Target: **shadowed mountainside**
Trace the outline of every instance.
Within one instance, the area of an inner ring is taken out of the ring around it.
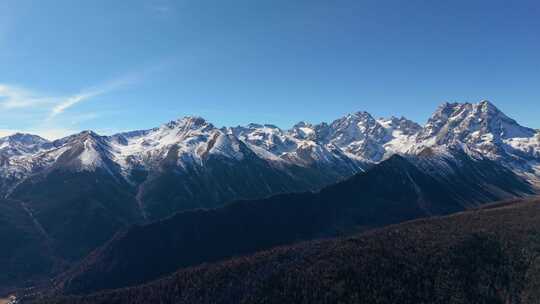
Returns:
[[[56,299],[40,300],[39,303],[60,304],[186,303],[311,303],[525,303],[537,303],[540,299],[540,199],[530,199],[457,214],[451,216],[417,220],[372,231],[354,237],[308,242],[289,247],[277,248],[251,256],[233,259],[225,262],[181,270],[173,275],[146,285],[96,294],[84,297],[61,297]]]
[[[181,267],[185,267],[251,253],[276,246],[317,238],[347,234],[427,216],[448,214],[464,210],[491,201],[531,193],[530,186],[508,170],[488,160],[473,160],[462,155],[459,163],[408,160],[400,156],[395,156],[371,169],[348,180],[326,188],[317,193],[308,193],[279,195],[263,200],[237,202],[222,208],[184,212],[165,220],[148,225],[134,227],[118,234],[104,246],[95,251],[80,264],[56,279],[56,286],[61,292],[80,294],[104,289],[119,288],[144,283],[170,273]],[[443,179],[430,171],[447,170]],[[421,169],[412,162],[422,162]]]

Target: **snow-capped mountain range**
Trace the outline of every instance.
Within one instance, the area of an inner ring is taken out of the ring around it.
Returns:
[[[54,141],[48,141],[38,136],[26,134],[16,134],[0,139],[0,174],[6,180],[19,180],[50,168],[64,168],[78,171],[102,168],[113,174],[118,174],[130,182],[132,170],[154,170],[174,152],[176,170],[182,170],[192,166],[204,168],[205,160],[210,156],[233,162],[242,160],[248,151],[280,170],[290,165],[302,167],[321,167],[325,166],[347,168],[344,174],[350,174],[379,162],[396,153],[416,155],[428,151],[443,155],[448,149],[459,148],[476,157],[486,157],[498,161],[531,180],[540,180],[540,132],[520,125],[500,111],[491,102],[483,101],[477,104],[463,103],[445,103],[438,108],[424,127],[405,118],[374,119],[368,112],[359,112],[347,115],[330,123],[311,124],[302,121],[289,130],[284,130],[272,125],[251,124],[246,126],[218,128],[200,117],[187,117],[167,123],[155,129],[115,134],[111,136],[101,136],[89,130]]]
[[[87,130],[52,142],[30,134],[17,134],[0,139],[0,212],[4,235],[17,235],[28,242],[19,242],[10,259],[0,259],[0,268],[28,265],[27,252],[45,253],[55,264],[69,265],[101,246],[119,231],[136,224],[163,222],[176,213],[189,213],[186,231],[174,231],[169,241],[176,244],[177,237],[196,235],[203,231],[215,236],[214,228],[227,223],[220,221],[231,216],[238,220],[238,230],[251,226],[250,214],[260,214],[261,225],[288,220],[288,216],[297,215],[314,220],[311,216],[325,211],[328,206],[349,206],[326,213],[339,230],[348,225],[356,226],[363,221],[378,221],[385,219],[394,222],[406,215],[401,213],[403,206],[411,206],[422,215],[444,214],[475,207],[485,203],[540,193],[540,131],[522,126],[502,113],[491,103],[485,101],[476,104],[456,103],[441,105],[424,126],[403,118],[376,119],[366,112],[351,113],[330,123],[315,124],[300,122],[287,131],[272,125],[252,124],[245,126],[219,128],[200,117],[187,117],[164,124],[156,128],[102,136]],[[298,203],[312,196],[317,198],[314,210]],[[269,209],[256,210],[260,205],[249,203],[268,197]],[[313,233],[311,224],[294,226]],[[338,191],[327,191],[331,184],[341,185]],[[204,226],[206,216],[217,225]],[[161,241],[166,237],[149,233]],[[36,249],[24,249],[27,244]],[[298,238],[293,233],[287,237]]]

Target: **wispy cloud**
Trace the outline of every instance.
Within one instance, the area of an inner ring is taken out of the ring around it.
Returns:
[[[27,89],[15,86],[4,84],[0,84],[0,107],[7,110],[12,109],[32,107],[41,106],[54,103],[54,98],[49,97],[41,96]]]
[[[80,93],[65,97],[61,97],[49,96],[44,94],[40,94],[26,88],[5,84],[0,84],[0,108],[7,111],[12,110],[23,109],[50,108],[47,118],[49,120],[63,113],[70,108],[82,102],[98,96],[107,94],[134,83],[139,78],[131,74],[131,76],[120,78],[106,83],[100,86],[94,87],[81,91]]]
[[[33,90],[20,86],[0,83],[0,115],[4,116],[3,123],[11,121],[8,126],[0,127],[0,137],[9,135],[18,132],[23,132],[36,134],[49,139],[59,138],[76,132],[76,126],[82,122],[97,118],[99,114],[95,112],[76,112],[60,117],[65,112],[81,103],[92,99],[102,95],[108,94],[126,87],[136,82],[142,77],[144,73],[135,73],[112,80],[101,85],[82,90],[76,94],[65,97],[57,96],[50,94],[39,93]],[[22,125],[21,129],[12,129],[12,125]],[[25,121],[23,125],[16,121]]]
[[[132,72],[98,85],[89,87],[71,95],[44,93],[24,86],[0,83],[0,130],[0,137],[19,132],[36,134],[49,139],[56,139],[80,131],[80,125],[85,122],[99,118],[104,114],[110,116],[110,112],[100,110],[95,108],[90,111],[73,109],[84,102],[88,102],[101,96],[125,89],[141,81],[150,75],[174,64],[173,60],[167,58],[153,65]]]
[[[51,119],[58,115],[62,114],[64,111],[73,106],[81,102],[96,96],[100,95],[101,92],[90,92],[86,93],[83,93],[79,94],[69,97],[65,100],[53,107],[48,118]]]
[[[110,93],[121,88],[129,85],[137,81],[138,77],[134,75],[131,75],[126,77],[120,78],[110,82],[98,87],[91,88],[80,93],[65,98],[60,102],[53,107],[48,117],[49,120],[61,114],[68,109],[82,102],[98,96]]]

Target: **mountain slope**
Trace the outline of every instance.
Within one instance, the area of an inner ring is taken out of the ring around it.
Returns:
[[[399,172],[388,171],[387,175],[402,178],[391,183],[392,187],[379,186],[385,181],[384,171],[376,184],[372,181],[366,183],[381,190],[365,188],[366,198],[358,191],[358,201],[371,199],[384,200],[381,205],[401,211],[402,203],[411,208],[402,214],[395,215],[383,209],[365,209],[348,206],[341,211],[321,209],[333,216],[314,223],[312,230],[301,231],[289,237],[280,236],[260,246],[268,246],[347,231],[355,224],[371,227],[419,216],[452,212],[491,200],[530,193],[534,184],[540,190],[540,132],[520,125],[487,101],[475,104],[465,103],[443,104],[423,127],[405,118],[375,119],[367,112],[356,112],[327,123],[313,124],[302,121],[286,131],[271,125],[250,124],[244,127],[218,128],[200,117],[187,117],[169,122],[156,128],[102,136],[89,130],[51,142],[33,135],[21,134],[0,138],[0,195],[8,200],[14,200],[50,240],[51,259],[60,259],[62,265],[75,262],[108,240],[119,230],[134,224],[152,222],[193,208],[215,208],[236,200],[257,200],[281,193],[314,191],[348,178],[398,154],[403,156],[420,174],[404,169]],[[223,252],[216,252],[210,259],[218,259],[238,253],[225,246]],[[21,219],[16,212],[6,212],[6,221],[16,224]],[[445,201],[438,204],[440,198],[430,188],[445,194]],[[242,253],[255,249],[246,245]],[[379,224],[376,220],[380,211],[383,215]],[[297,223],[307,222],[303,216]],[[202,258],[186,264],[202,262]]]
[[[180,211],[196,207],[215,207],[233,199],[253,199],[284,192],[314,190],[351,176],[395,154],[417,155],[429,148],[436,154],[445,155],[447,149],[462,149],[475,158],[478,154],[498,162],[534,182],[540,181],[540,132],[520,125],[487,101],[474,104],[446,103],[439,107],[424,127],[404,118],[374,119],[368,112],[357,112],[338,119],[329,124],[323,123],[315,125],[304,122],[298,123],[289,130],[283,130],[271,125],[251,124],[245,127],[218,128],[200,117],[187,117],[173,121],[153,129],[121,133],[111,136],[99,136],[90,130],[52,142],[31,135],[19,134],[0,139],[0,193],[7,195],[26,179],[58,167],[71,166],[74,171],[91,171],[98,167],[133,187],[141,215],[149,220],[159,219]],[[175,190],[166,196],[162,195],[164,187]],[[247,187],[241,180],[251,180],[251,186]],[[255,176],[248,172],[261,172]],[[71,157],[67,150],[78,157]]]
[[[311,190],[351,175],[361,169],[353,163],[345,170],[333,173],[329,166],[326,174],[321,173],[322,168],[301,166],[291,163],[275,163],[259,157],[242,142],[216,128],[201,118],[185,118],[148,131],[132,132],[109,137],[86,131],[51,142],[27,135],[15,135],[1,140],[11,148],[4,150],[13,155],[5,165],[18,175],[1,179],[10,189],[6,191],[5,196],[22,202],[35,214],[35,218],[54,240],[58,252],[68,260],[76,260],[107,240],[118,230],[130,224],[164,218],[178,211],[204,207],[214,207],[236,199],[255,199],[278,193]],[[20,164],[20,169],[11,163]]]
[[[33,220],[47,238],[48,250],[41,250],[43,265],[25,270],[11,267],[9,263],[21,263],[12,259],[22,259],[27,246],[20,242],[10,242],[10,259],[0,260],[0,267],[6,271],[6,283],[0,282],[0,286],[11,284],[26,285],[18,279],[22,274],[34,282],[33,276],[52,276],[69,264],[77,261],[108,240],[119,230],[133,224],[164,218],[179,211],[204,207],[215,207],[237,199],[253,199],[266,197],[278,193],[313,190],[351,175],[362,169],[356,164],[345,158],[346,165],[332,169],[333,164],[306,166],[282,160],[275,161],[262,158],[241,141],[199,118],[185,118],[155,129],[112,136],[101,136],[91,131],[86,131],[51,142],[28,135],[17,135],[1,139],[0,160],[0,194],[9,200],[16,201]],[[24,220],[13,212],[5,212],[6,220],[14,225],[25,225]],[[60,265],[51,265],[52,261],[61,260]],[[34,246],[42,246],[40,238]],[[32,263],[33,257],[28,256],[28,264]],[[1,237],[10,239],[7,233]]]
[[[40,283],[40,279],[44,276],[49,274],[55,265],[55,259],[51,251],[49,240],[42,232],[23,205],[16,201],[2,199],[0,202],[0,238],[1,242],[0,259],[0,295],[10,290],[22,285],[26,282],[30,284]]]
[[[540,201],[531,200],[467,212],[447,217],[419,220],[392,226],[353,237],[304,243],[289,247],[278,248],[248,257],[239,258],[217,264],[186,269],[155,282],[138,287],[101,293],[84,297],[69,297],[43,300],[39,303],[83,303],[87,304],[112,303],[253,303],[436,303],[537,303],[540,298],[538,291],[540,248]]]
[[[65,144],[83,146],[88,153],[82,154],[79,160],[88,169],[104,160],[108,161],[107,167],[114,167],[128,182],[137,184],[145,173],[158,171],[166,163],[177,171],[192,167],[204,168],[206,158],[213,156],[229,162],[240,161],[247,150],[270,166],[294,177],[296,172],[288,167],[324,170],[333,177],[346,178],[372,164],[380,162],[393,154],[418,154],[425,148],[462,148],[500,162],[521,174],[539,179],[540,147],[540,132],[520,125],[503,113],[487,100],[479,103],[446,103],[440,106],[423,127],[405,118],[374,119],[367,111],[349,114],[330,123],[311,124],[304,122],[298,123],[289,130],[284,130],[272,125],[251,124],[244,127],[218,128],[200,117],[187,117],[173,121],[153,129],[121,133],[111,136],[100,136],[90,131],[79,133],[53,142],[49,142],[37,136],[26,134],[17,134],[0,139],[0,167],[3,179],[22,179],[56,165],[57,158],[64,152]],[[315,188],[322,187],[320,180],[308,181]]]
[[[22,182],[9,194],[9,198],[24,203],[32,212],[35,219],[43,228],[54,242],[55,252],[69,261],[78,259],[107,240],[119,229],[140,219],[131,188],[121,177],[118,172],[118,168],[107,153],[107,143],[103,138],[92,132],[83,132],[55,143],[61,148],[47,151],[39,155],[42,160],[54,159],[53,164],[45,170],[36,173]]]
[[[79,265],[58,278],[58,285],[65,293],[84,293],[102,289],[123,287],[143,283],[169,273],[178,268],[249,253],[274,246],[315,238],[344,234],[431,215],[443,215],[467,209],[493,200],[529,194],[533,193],[530,185],[507,169],[487,159],[474,160],[463,153],[458,156],[431,162],[421,159],[408,159],[398,156],[394,156],[369,170],[350,179],[324,189],[317,193],[307,193],[280,195],[263,200],[237,202],[218,209],[183,212],[169,219],[144,226],[135,227],[119,234],[107,244],[94,252]],[[447,171],[443,179],[438,175],[441,170]],[[456,157],[462,158],[458,163]]]
[[[218,132],[215,145],[210,149],[208,154],[203,156],[199,163],[183,163],[181,170],[174,164],[180,162],[181,157],[174,146],[169,152],[166,161],[162,162],[156,170],[147,172],[144,182],[139,185],[139,198],[143,203],[149,219],[158,219],[166,217],[178,211],[200,208],[216,207],[233,200],[262,198],[278,193],[295,192],[316,189],[323,185],[330,184],[354,173],[360,167],[350,167],[348,172],[333,173],[332,169],[328,170],[328,174],[322,174],[322,169],[305,167],[292,164],[277,164],[260,158],[242,142]],[[213,149],[219,149],[220,140],[233,142],[237,147],[238,158],[229,158],[217,153],[212,153]]]

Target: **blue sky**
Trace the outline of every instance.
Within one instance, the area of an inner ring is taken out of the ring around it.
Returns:
[[[442,101],[477,101],[489,99],[510,116],[527,126],[540,128],[540,5],[537,1],[456,1],[266,0],[155,0],[94,1],[70,0],[0,0],[0,135],[16,131],[30,132],[53,138],[86,129],[92,129],[105,134],[126,130],[153,127],[181,116],[194,115],[205,117],[217,126],[245,124],[250,122],[271,123],[286,128],[301,120],[313,122],[330,121],[349,112],[365,110],[376,116],[404,115],[422,124]]]

